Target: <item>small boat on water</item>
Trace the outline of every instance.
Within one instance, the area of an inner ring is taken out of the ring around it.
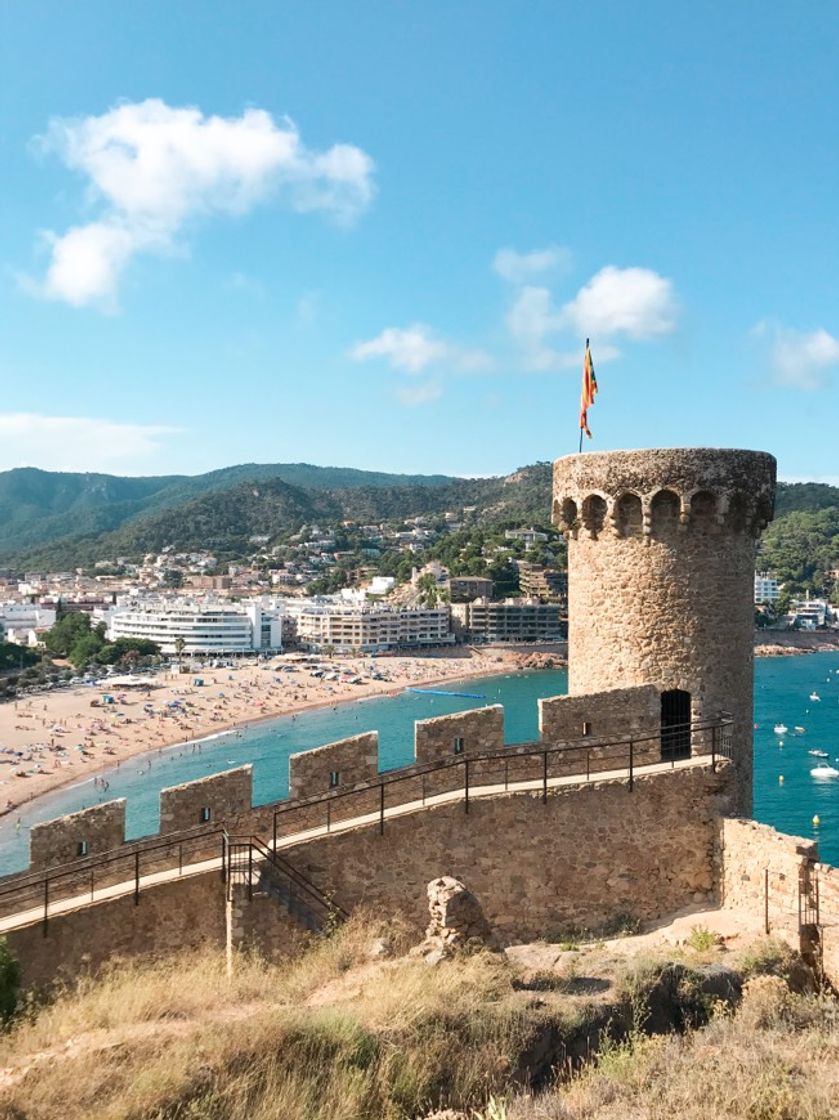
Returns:
[[[822,758],[828,758],[829,756],[828,752],[821,750],[815,749],[813,750],[809,750],[808,753],[809,755]]]
[[[788,731],[787,726],[781,723],[777,723],[779,724],[774,725],[774,730],[775,734],[780,735],[785,735]]]
[[[806,731],[805,727],[797,725],[794,727],[794,731],[800,734],[802,734],[806,732]]]
[[[823,779],[839,777],[839,770],[832,766],[823,764],[813,768],[810,771],[811,777]]]
[[[809,697],[810,701],[816,702],[820,701],[820,697],[814,690]]]

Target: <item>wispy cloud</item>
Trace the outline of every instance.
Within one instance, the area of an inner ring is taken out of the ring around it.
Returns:
[[[0,470],[25,465],[36,465],[43,469],[81,471],[108,471],[117,469],[132,472],[148,469],[165,439],[178,433],[179,429],[170,426],[133,424],[96,418],[51,416],[37,413],[0,413]]]
[[[67,167],[86,178],[88,199],[101,208],[96,218],[61,233],[46,232],[42,236],[50,251],[50,262],[43,280],[23,279],[29,292],[77,306],[113,307],[123,271],[133,256],[144,252],[165,253],[173,251],[176,237],[190,219],[215,213],[242,214],[275,195],[296,212],[323,211],[339,222],[351,222],[371,201],[375,192],[373,160],[357,146],[340,143],[322,151],[305,147],[295,124],[289,119],[276,120],[265,110],[248,109],[239,117],[206,116],[196,107],[172,107],[157,98],[122,104],[101,115],[75,119],[53,118],[46,133],[34,143],[40,151],[57,155]]]
[[[491,361],[490,356],[482,351],[465,349],[441,338],[427,325],[417,323],[405,328],[388,327],[374,338],[354,344],[349,354],[356,362],[379,358],[385,360],[393,369],[415,374],[421,373],[428,367],[445,362],[460,370],[471,371],[487,368]]]
[[[819,389],[825,385],[833,368],[839,366],[839,340],[822,327],[808,332],[788,327],[780,323],[769,321],[761,321],[752,328],[752,336],[765,342],[768,347],[768,356],[775,380],[779,384],[810,391]]]
[[[408,406],[415,406],[432,402],[442,397],[442,386],[435,381],[422,384],[402,387],[396,390],[396,396],[402,403]]]
[[[551,245],[544,248],[523,252],[507,247],[498,250],[493,260],[493,270],[503,278],[513,283],[522,284],[544,273],[558,270],[566,271],[571,267],[572,255],[569,249],[556,245]]]

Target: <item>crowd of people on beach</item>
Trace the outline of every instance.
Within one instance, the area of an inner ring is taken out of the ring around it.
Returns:
[[[188,673],[170,671],[145,678],[140,687],[109,692],[107,678],[94,686],[74,687],[0,706],[0,787],[7,796],[0,815],[14,811],[19,805],[87,772],[93,774],[95,789],[108,790],[108,781],[98,773],[134,755],[148,753],[181,742],[190,750],[200,750],[200,740],[221,730],[240,729],[250,722],[315,706],[333,705],[422,683],[487,670],[492,659],[478,655],[464,664],[463,656],[364,658],[290,661],[285,658],[214,669],[190,669]]]

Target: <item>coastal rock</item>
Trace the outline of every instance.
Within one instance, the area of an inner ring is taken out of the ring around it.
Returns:
[[[484,948],[497,949],[498,945],[480,904],[474,894],[459,880],[450,876],[443,876],[430,882],[427,887],[430,921],[424,941],[412,951],[414,955],[422,956],[428,963],[435,964],[459,951],[474,951]]]

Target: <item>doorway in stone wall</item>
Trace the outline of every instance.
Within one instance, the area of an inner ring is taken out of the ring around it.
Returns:
[[[661,692],[661,757],[663,761],[673,761],[689,758],[691,754],[691,694],[678,688]]]

